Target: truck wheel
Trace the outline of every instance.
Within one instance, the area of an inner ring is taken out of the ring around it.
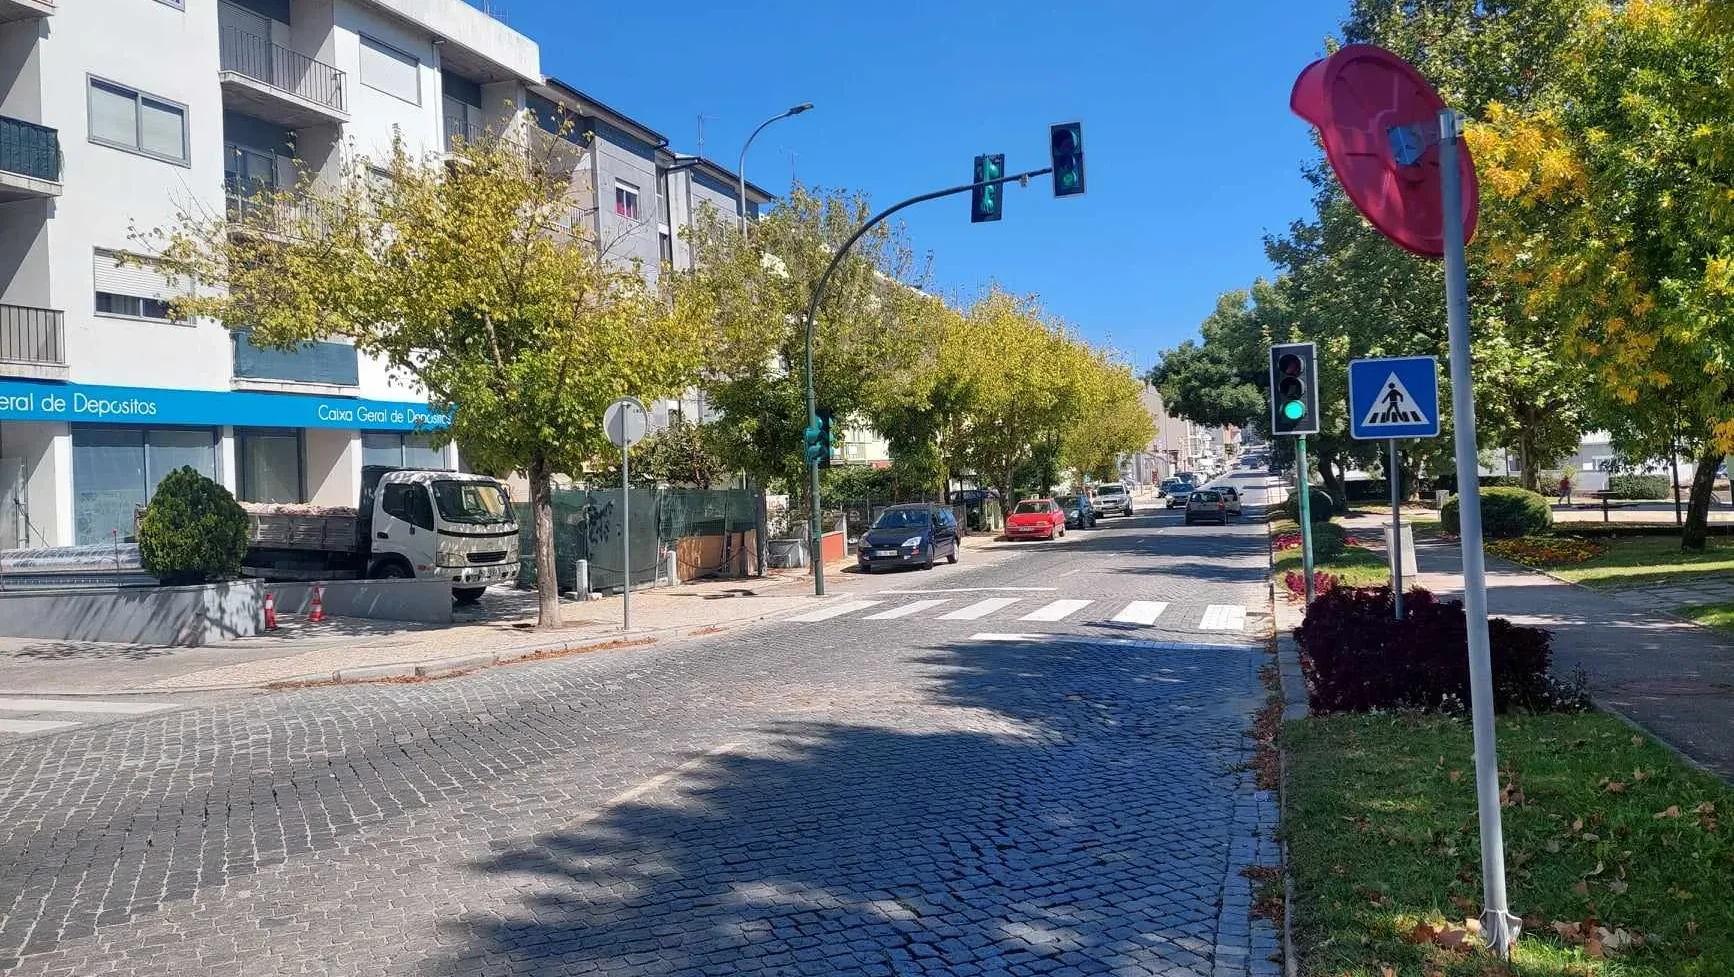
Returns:
[[[408,579],[413,577],[413,573],[408,566],[395,560],[386,560],[375,566],[371,576],[376,579]]]
[[[456,603],[464,605],[472,605],[478,602],[485,593],[486,588],[454,588],[453,593]]]

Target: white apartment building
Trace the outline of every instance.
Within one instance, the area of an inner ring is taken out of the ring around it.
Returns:
[[[433,448],[425,431],[442,420],[419,390],[390,379],[383,365],[340,343],[317,343],[292,354],[258,348],[221,322],[169,320],[167,281],[148,266],[117,263],[132,230],[168,227],[184,210],[213,214],[250,206],[259,187],[291,186],[297,160],[315,172],[334,173],[348,152],[381,157],[398,134],[412,152],[437,152],[555,94],[601,124],[613,114],[542,75],[538,45],[461,0],[0,0],[0,548],[106,543],[131,532],[134,512],[168,470],[189,464],[222,482],[244,500],[355,504],[364,464],[457,467],[456,447]],[[597,219],[641,224],[651,268],[676,258],[679,228],[669,223],[669,198],[731,187],[722,208],[734,212],[733,175],[701,160],[670,181],[679,159],[661,142],[625,153],[647,163],[632,179],[601,169],[622,153],[599,144],[574,165],[591,167],[598,193]],[[770,198],[754,188],[754,207]]]

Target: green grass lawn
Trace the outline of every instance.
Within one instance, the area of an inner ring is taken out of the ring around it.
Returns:
[[[1678,761],[1672,753],[1610,715],[1586,714],[1501,717],[1499,751],[1512,803],[1503,808],[1510,909],[1527,921],[1509,972],[1516,977],[1720,977],[1734,971],[1734,829],[1719,826],[1734,810],[1734,790]],[[1441,928],[1479,915],[1481,896],[1471,736],[1467,722],[1448,717],[1388,716],[1315,717],[1287,724],[1282,735],[1289,762],[1286,828],[1297,901],[1294,918],[1303,974],[1313,977],[1405,977],[1504,974],[1488,954],[1415,941],[1419,923]],[[1552,926],[1588,921],[1642,937],[1642,943],[1594,955],[1596,948],[1560,936]]]
[[[1597,589],[1611,590],[1636,584],[1672,581],[1687,582],[1709,576],[1734,573],[1734,539],[1715,537],[1708,540],[1706,549],[1701,552],[1682,552],[1677,536],[1631,536],[1604,539],[1606,551],[1581,563],[1545,568],[1559,577]]]
[[[1678,608],[1676,612],[1702,625],[1734,634],[1734,603],[1725,602],[1712,604],[1692,605]]]
[[[1376,586],[1389,582],[1389,566],[1383,555],[1357,547],[1349,547],[1333,560],[1315,562],[1315,569],[1336,575],[1348,586]],[[1287,571],[1300,572],[1302,567],[1301,551],[1298,547],[1277,553],[1273,571],[1280,582]]]

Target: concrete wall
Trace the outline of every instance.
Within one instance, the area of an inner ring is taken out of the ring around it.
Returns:
[[[303,434],[303,465],[309,500],[312,504],[338,506],[356,506],[359,500],[361,468],[361,442],[353,431],[309,428]]]
[[[0,635],[76,641],[97,641],[160,646],[198,646],[257,634],[262,624],[263,590],[258,581],[234,581],[191,587],[144,587],[115,590],[80,590],[0,593]]]
[[[363,580],[359,581],[334,581],[323,584],[322,602],[326,616],[414,622],[445,625],[453,621],[453,597],[450,582],[437,580]],[[294,583],[266,583],[264,589],[274,595],[278,614],[306,614],[311,608],[312,584]]]

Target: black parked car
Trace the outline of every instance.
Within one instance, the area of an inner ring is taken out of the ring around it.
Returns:
[[[1057,497],[1056,501],[1065,514],[1067,528],[1078,528],[1082,529],[1093,528],[1096,524],[1099,514],[1087,497],[1083,495],[1065,495]]]
[[[952,510],[948,507],[930,503],[914,503],[891,506],[881,512],[858,543],[858,565],[863,572],[871,572],[882,567],[915,565],[930,569],[941,555],[950,563],[957,563],[959,544],[958,526]]]

